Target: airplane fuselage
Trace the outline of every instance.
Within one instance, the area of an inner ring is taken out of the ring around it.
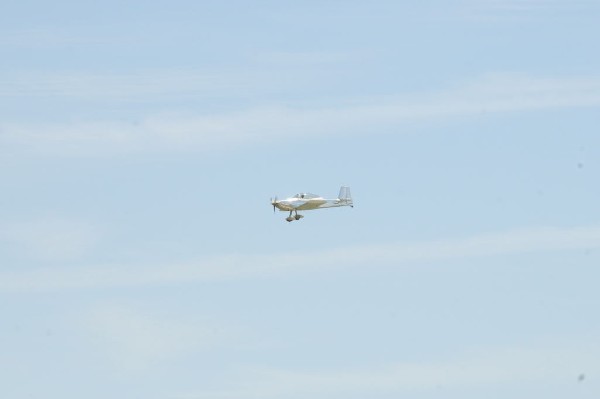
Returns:
[[[287,199],[278,201],[275,205],[280,211],[308,210],[312,210],[322,208],[337,206],[340,206],[335,204],[336,200],[329,200],[322,198],[301,199],[295,198],[289,198]]]

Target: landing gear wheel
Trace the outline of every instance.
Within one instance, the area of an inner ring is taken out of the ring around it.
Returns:
[[[303,216],[304,215],[295,215],[295,220],[300,220]]]
[[[294,218],[290,216],[291,217],[287,217],[285,220],[289,222],[291,222],[295,219]]]

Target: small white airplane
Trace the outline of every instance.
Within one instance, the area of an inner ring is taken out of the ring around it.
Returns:
[[[299,211],[310,210],[337,207],[348,206],[353,207],[353,202],[350,191],[350,188],[346,186],[342,186],[337,199],[326,199],[317,195],[309,193],[301,193],[289,198],[282,200],[275,199],[271,199],[271,205],[273,206],[273,210],[278,209],[281,211],[289,211],[289,216],[285,219],[289,222],[300,219],[304,216],[297,213]],[[295,216],[291,216],[293,212]]]

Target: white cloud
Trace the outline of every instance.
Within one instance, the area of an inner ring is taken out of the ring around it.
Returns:
[[[559,108],[600,107],[600,77],[543,79],[524,76],[497,75],[483,78],[454,89],[436,93],[421,93],[365,102],[315,108],[306,107],[264,106],[224,113],[197,116],[157,115],[141,119],[139,123],[103,122],[34,125],[7,123],[0,125],[0,143],[7,145],[18,145],[38,152],[83,155],[144,152],[185,151],[203,151],[266,143],[274,139],[291,141],[299,137],[372,134],[403,124],[424,121],[442,122],[450,118],[463,118],[489,113],[521,112]]]
[[[349,369],[335,370],[327,369],[306,371],[279,369],[248,369],[237,387],[228,384],[228,390],[173,394],[172,399],[231,398],[258,398],[281,397],[293,398],[314,397],[363,397],[396,394],[416,395],[435,392],[439,395],[441,387],[446,392],[459,389],[462,394],[483,387],[485,391],[513,384],[532,383],[536,385],[562,386],[575,383],[576,376],[583,370],[590,372],[599,372],[597,360],[600,350],[598,346],[576,346],[556,345],[552,347],[510,347],[496,348],[461,354],[458,358],[442,360],[414,362],[401,362],[364,369]]]
[[[317,273],[324,270],[341,269],[367,262],[371,265],[407,267],[414,263],[513,254],[567,250],[586,250],[600,247],[600,226],[572,228],[543,228],[486,234],[471,237],[420,242],[399,242],[381,245],[368,245],[307,253],[303,252],[266,255],[227,255],[176,264],[150,265],[122,265],[114,264],[95,266],[80,266],[76,268],[45,268],[20,272],[0,272],[0,292],[14,292],[47,291],[101,287],[163,285],[225,280],[296,273]]]

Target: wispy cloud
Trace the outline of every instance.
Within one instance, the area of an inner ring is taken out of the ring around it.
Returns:
[[[521,10],[538,9],[562,7],[562,8],[571,7],[576,7],[587,4],[591,4],[592,2],[585,0],[574,1],[554,0],[485,0],[477,2],[483,7],[488,7],[493,9],[510,10]]]
[[[324,270],[342,269],[366,262],[374,266],[405,267],[421,262],[440,262],[445,260],[536,252],[545,252],[565,250],[583,250],[600,248],[600,226],[572,228],[543,228],[477,235],[472,237],[420,242],[399,242],[382,245],[369,245],[321,251],[277,254],[271,255],[226,255],[176,264],[142,265],[115,264],[80,266],[76,268],[47,268],[17,272],[0,272],[0,292],[11,293],[123,286],[143,286],[185,284],[196,282],[220,281],[244,278],[284,275],[292,273],[318,273]]]
[[[97,228],[82,221],[56,217],[46,217],[44,218],[21,222],[6,223],[0,226],[0,243],[5,242],[12,252],[22,258],[41,260],[70,260],[78,258],[94,247],[99,239],[100,234]]]
[[[571,1],[557,0],[467,0],[463,3],[469,15],[487,18],[520,18],[541,17],[553,15],[562,17],[571,13],[577,13],[578,16],[594,10],[598,11],[598,3],[592,0],[575,0]]]
[[[181,320],[174,316],[162,315],[139,306],[122,303],[103,303],[89,310],[83,321],[85,331],[99,352],[98,356],[113,362],[114,366],[121,372],[142,372],[166,362],[174,361],[189,354],[210,350],[225,344],[231,345],[234,340],[231,328],[208,324],[197,320]]]
[[[79,31],[77,34],[56,28],[38,28],[36,29],[25,29],[3,32],[0,38],[0,47],[17,48],[56,48],[77,46],[86,45],[92,45],[114,43],[119,43],[116,37],[110,41],[105,38],[87,36]]]
[[[574,384],[577,373],[581,370],[598,370],[596,358],[600,353],[599,346],[587,347],[559,345],[552,347],[537,347],[533,348],[511,347],[497,348],[465,353],[455,359],[415,362],[401,362],[367,369],[319,370],[306,371],[279,369],[251,369],[246,371],[244,379],[234,388],[229,383],[227,391],[202,391],[176,394],[172,395],[172,399],[231,398],[259,398],[278,397],[301,398],[309,396],[330,397],[360,397],[396,394],[408,394],[415,395],[447,392],[459,389],[463,398],[466,391],[481,389],[485,391],[514,384],[532,383],[536,385],[543,384],[555,386],[562,386],[567,383]]]
[[[318,107],[262,106],[243,110],[194,116],[172,115],[156,115],[140,119],[137,123],[99,122],[37,125],[9,123],[0,124],[0,143],[8,147],[17,145],[37,152],[82,155],[146,152],[183,151],[203,151],[266,143],[276,137],[279,141],[314,136],[332,136],[342,134],[372,134],[378,131],[393,131],[403,124],[435,121],[440,123],[450,118],[467,118],[487,113],[521,112],[552,109],[600,106],[600,78],[536,78],[521,76],[498,75],[486,77],[454,89],[435,93],[418,93],[399,97]]]
[[[258,75],[250,79],[248,75],[240,72],[212,71],[192,70],[180,68],[171,70],[135,71],[128,73],[114,74],[88,73],[84,72],[52,73],[18,72],[6,73],[0,82],[0,97],[19,98],[66,98],[97,101],[101,100],[147,102],[158,99],[163,102],[175,96],[180,100],[190,95],[203,96],[214,95],[223,91],[231,93],[235,90],[247,90],[257,84]]]
[[[75,70],[58,71],[26,70],[5,71],[0,78],[0,98],[18,99],[25,98],[31,99],[76,100],[97,102],[102,101],[128,103],[156,103],[163,104],[174,100],[178,102],[187,99],[200,99],[207,98],[212,101],[224,97],[231,99],[256,97],[256,93],[261,94],[301,88],[308,82],[325,79],[330,67],[356,61],[365,55],[361,53],[325,52],[314,51],[306,52],[273,52],[260,52],[244,58],[244,64],[239,66],[216,66],[208,64],[201,68],[174,67],[170,68],[144,68],[118,72]],[[41,32],[39,36],[45,36],[46,40],[52,40],[54,34]]]

